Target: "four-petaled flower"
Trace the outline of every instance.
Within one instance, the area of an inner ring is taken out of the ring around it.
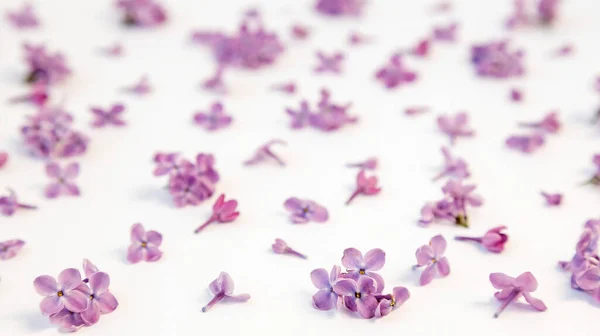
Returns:
[[[77,269],[70,268],[61,272],[58,277],[58,281],[51,276],[45,275],[37,277],[34,281],[34,285],[37,292],[45,298],[40,302],[41,312],[45,315],[51,315],[59,312],[64,308],[76,313],[82,312],[88,308],[88,297],[76,288],[82,283],[81,274]]]
[[[223,106],[220,102],[216,102],[212,104],[209,112],[199,112],[194,115],[194,121],[197,125],[201,126],[210,131],[213,131],[228,126],[232,121],[232,117],[224,111]]]
[[[427,266],[420,276],[420,285],[423,286],[429,284],[435,277],[436,273],[443,277],[447,276],[450,272],[450,267],[447,259],[444,255],[446,249],[447,243],[443,236],[437,235],[431,239],[428,245],[424,245],[416,250],[417,265],[413,266],[413,270],[419,267]]]
[[[128,249],[127,260],[132,263],[137,263],[143,260],[150,262],[156,261],[160,259],[163,253],[158,249],[162,242],[162,235],[155,231],[146,231],[142,225],[138,223],[133,225],[131,229],[131,244]]]
[[[26,83],[37,84],[55,84],[64,80],[71,72],[66,63],[66,58],[61,53],[49,54],[44,45],[36,45],[24,44],[24,47],[26,55],[26,61],[29,66],[29,73],[26,78]]]
[[[63,169],[56,163],[53,162],[46,165],[46,172],[47,176],[55,180],[55,181],[47,186],[45,190],[45,195],[49,198],[55,198],[62,194],[74,196],[80,196],[80,191],[77,185],[73,181],[79,174],[80,169],[79,164],[75,162],[69,164]]]
[[[357,312],[364,318],[369,319],[375,316],[375,310],[378,304],[377,300],[373,294],[377,293],[377,286],[374,280],[368,276],[366,277],[360,277],[357,282],[353,279],[343,278],[337,281],[334,286],[334,291],[343,297],[344,303],[347,308],[353,312]]]
[[[470,237],[458,236],[454,238],[458,241],[471,241],[479,243],[490,252],[499,253],[503,251],[505,245],[508,240],[508,235],[501,232],[506,229],[506,226],[500,226],[489,230],[484,236],[480,237]]]
[[[250,295],[246,294],[233,295],[234,285],[233,281],[229,274],[225,272],[221,272],[218,278],[209,284],[209,288],[210,292],[214,295],[214,298],[205,306],[202,309],[203,312],[206,312],[213,306],[218,302],[226,298],[231,301],[238,302],[244,302],[250,299]]]
[[[538,311],[544,311],[548,309],[542,300],[532,297],[530,293],[536,290],[538,286],[536,278],[529,272],[525,272],[517,277],[516,279],[501,273],[492,273],[489,277],[490,281],[495,288],[501,290],[495,293],[495,297],[503,303],[494,315],[496,319],[505,309],[508,305],[514,302],[522,296],[524,297],[526,301]]]
[[[320,205],[313,201],[309,200],[302,200],[295,197],[291,197],[285,201],[284,206],[290,213],[290,217],[293,223],[300,224],[306,223],[310,221],[321,223],[327,221],[329,216],[326,208]]]
[[[377,186],[378,182],[378,177],[374,176],[367,177],[365,171],[361,170],[358,174],[356,180],[356,189],[347,201],[346,205],[350,204],[354,198],[361,194],[366,195],[374,195],[378,194],[381,190],[381,188]]]
[[[96,272],[89,277],[87,285],[83,284],[78,287],[78,289],[89,298],[88,308],[80,314],[85,322],[90,324],[94,324],[98,322],[101,314],[107,314],[117,309],[118,303],[115,297],[108,289],[110,282],[109,275],[103,272]]]
[[[340,276],[341,270],[340,266],[334,265],[328,276],[327,271],[323,268],[316,269],[311,272],[311,280],[314,286],[320,290],[312,296],[315,308],[322,310],[328,310],[336,308],[339,296],[334,290],[334,286]]]
[[[347,277],[356,280],[365,275],[375,280],[376,288],[377,292],[379,293],[383,291],[385,283],[382,277],[378,274],[374,272],[382,269],[385,264],[385,252],[378,248],[370,250],[364,256],[361,252],[355,248],[347,248],[344,252],[341,262],[343,266],[347,269]]]
[[[22,240],[18,240],[14,239],[16,240],[9,240],[1,242],[0,243],[0,260],[6,260],[14,258],[26,243]]]
[[[320,51],[316,53],[319,60],[319,65],[313,70],[318,73],[329,72],[339,74],[342,72],[342,62],[345,58],[343,53],[339,52],[334,53],[333,55],[329,56]]]
[[[383,82],[387,89],[391,89],[399,86],[404,83],[410,83],[416,80],[417,76],[415,72],[410,71],[406,69],[402,61],[402,56],[397,54],[397,55],[392,56],[388,64],[384,67],[377,71],[376,76],[377,79]]]
[[[92,122],[92,126],[99,128],[109,125],[116,126],[123,126],[127,124],[120,118],[125,109],[124,104],[114,104],[110,109],[106,110],[98,107],[93,107],[89,109],[94,115],[96,119]]]
[[[475,131],[468,126],[469,119],[468,114],[464,112],[460,112],[453,116],[443,115],[438,117],[437,122],[439,129],[444,133],[449,136],[451,145],[454,145],[456,141],[459,137],[471,137],[475,135]]]
[[[238,203],[237,200],[232,199],[225,202],[225,195],[221,194],[213,206],[213,212],[210,218],[203,224],[196,229],[193,233],[198,233],[202,230],[207,226],[215,222],[222,223],[226,223],[230,222],[234,220],[239,216],[239,212],[236,211]]]

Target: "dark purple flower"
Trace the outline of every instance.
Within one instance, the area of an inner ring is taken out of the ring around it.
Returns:
[[[14,258],[19,252],[25,244],[25,241],[21,240],[8,240],[6,241],[0,242],[0,260],[8,260]]]
[[[15,11],[6,11],[6,17],[13,26],[18,29],[25,29],[34,28],[39,26],[39,20],[36,15],[31,4],[25,3],[21,8]]]
[[[407,107],[404,111],[405,114],[409,116],[413,116],[422,114],[430,111],[430,108],[425,106],[414,106],[410,107]]]
[[[467,163],[461,158],[453,157],[448,148],[442,147],[441,151],[442,151],[444,158],[444,167],[442,171],[437,175],[433,179],[434,181],[447,176],[462,179],[469,178],[470,174]]]
[[[213,212],[210,218],[203,224],[196,229],[193,233],[198,233],[202,230],[207,226],[215,222],[220,223],[226,223],[231,222],[237,218],[240,214],[237,210],[238,201],[233,199],[225,201],[225,195],[221,194],[213,206]]]
[[[381,270],[385,264],[385,252],[378,248],[370,250],[364,256],[361,252],[355,248],[347,248],[344,252],[341,262],[344,267],[346,267],[347,274],[345,277],[353,279],[357,281],[365,275],[375,280],[376,288],[374,293],[380,293],[384,290],[385,283],[383,279],[379,274],[374,272]]]
[[[113,312],[118,307],[118,302],[112,293],[108,289],[110,283],[110,279],[109,275],[103,272],[96,272],[89,277],[87,285],[82,283],[77,289],[87,296],[90,300],[87,309],[81,313],[81,316],[84,321],[89,324],[94,324],[98,322],[101,315]]]
[[[355,190],[347,201],[345,205],[349,205],[355,197],[362,194],[367,196],[370,195],[374,195],[378,194],[381,190],[381,188],[377,186],[378,182],[378,177],[374,176],[367,177],[364,170],[361,170],[358,174],[356,180],[356,188]]]
[[[495,296],[498,300],[503,301],[502,305],[494,315],[496,319],[504,310],[507,306],[523,296],[528,303],[538,311],[543,311],[547,310],[546,305],[539,299],[532,297],[530,293],[536,290],[538,285],[536,278],[529,272],[525,272],[517,277],[516,279],[501,273],[491,273],[489,277],[490,281],[495,288],[501,290],[495,293]]]
[[[471,49],[471,60],[475,67],[478,75],[485,77],[502,78],[506,78],[516,76],[520,76],[524,74],[523,59],[524,53],[521,51],[509,51],[507,41],[500,41],[474,45]]]
[[[424,245],[417,249],[416,253],[417,265],[413,266],[413,269],[426,266],[420,277],[420,285],[423,286],[429,284],[434,278],[437,272],[442,277],[446,277],[450,272],[450,267],[447,259],[444,255],[446,249],[447,243],[443,236],[437,235],[431,239],[428,245]]]
[[[211,197],[214,192],[214,185],[207,176],[198,176],[187,174],[182,175],[174,175],[170,178],[169,185],[169,191],[173,197],[174,202],[177,207],[183,207],[187,205],[191,205],[194,206],[199,204],[205,200]]]
[[[458,27],[458,23],[453,23],[446,26],[438,26],[434,27],[433,32],[433,39],[437,41],[441,41],[454,42],[456,41],[456,32]]]
[[[458,241],[471,241],[476,242],[480,244],[490,252],[499,253],[503,251],[505,245],[508,240],[508,235],[501,232],[506,229],[506,226],[500,226],[495,228],[491,229],[482,237],[471,237],[457,236],[454,238]]]
[[[334,287],[340,276],[341,270],[340,266],[334,265],[329,275],[326,270],[322,268],[316,269],[311,272],[311,280],[314,286],[320,290],[312,296],[315,307],[320,310],[328,310],[336,308],[339,296],[334,290]]]
[[[382,295],[375,295],[379,302],[376,310],[374,315],[382,317],[387,315],[394,309],[400,306],[410,298],[410,292],[404,287],[393,287],[392,294]]]
[[[453,116],[443,115],[438,117],[437,122],[439,129],[444,133],[449,136],[451,144],[454,145],[456,141],[459,137],[471,137],[475,135],[475,131],[468,126],[469,119],[468,114],[464,112],[460,112]]]
[[[319,65],[313,70],[318,73],[329,72],[340,74],[342,71],[342,64],[341,64],[345,57],[342,52],[335,52],[333,55],[329,56],[320,51],[316,54],[319,61]]]
[[[297,224],[301,223],[303,224],[312,221],[319,223],[327,222],[329,216],[326,208],[320,205],[313,201],[309,200],[302,200],[295,197],[291,197],[285,201],[284,206],[291,214],[290,215],[292,222]]]
[[[49,97],[48,86],[41,82],[33,85],[31,92],[26,94],[14,97],[9,100],[10,103],[20,103],[25,102],[30,103],[36,106],[41,107],[45,105]]]
[[[72,73],[66,63],[66,58],[61,53],[49,54],[46,50],[44,45],[33,45],[25,43],[23,46],[25,53],[25,59],[29,66],[29,73],[26,78],[26,82],[31,83],[40,83],[49,85],[59,83]]]
[[[559,193],[553,194],[548,193],[544,192],[541,192],[541,194],[544,198],[546,202],[547,205],[552,206],[558,206],[562,203],[563,195]]]
[[[144,260],[148,262],[154,262],[158,260],[162,257],[162,253],[159,249],[162,242],[162,235],[155,231],[146,231],[141,224],[137,223],[131,227],[131,244],[128,249],[127,259],[130,263],[134,264]]]
[[[362,162],[352,163],[347,164],[346,167],[355,168],[359,168],[362,170],[373,170],[377,169],[378,161],[376,157],[371,157],[366,160]]]
[[[538,122],[522,123],[518,124],[522,127],[527,127],[531,128],[548,133],[558,133],[562,126],[561,122],[558,118],[558,112],[551,112],[545,116],[542,120]]]
[[[234,285],[233,281],[229,274],[225,272],[221,272],[218,278],[209,284],[209,288],[210,292],[214,295],[214,298],[205,306],[202,309],[203,312],[206,312],[213,306],[218,302],[226,298],[230,301],[237,302],[245,302],[250,299],[250,295],[246,294],[233,295]]]
[[[80,171],[79,164],[75,162],[69,164],[63,169],[56,163],[52,162],[47,164],[45,169],[47,176],[54,180],[53,182],[46,187],[45,192],[46,197],[51,198],[55,198],[62,194],[74,196],[80,196],[80,190],[73,180],[78,176]]]
[[[521,102],[523,99],[523,93],[521,90],[514,88],[510,90],[510,97],[511,101],[516,102]]]
[[[117,0],[117,7],[124,11],[123,23],[126,25],[131,25],[141,27],[151,27],[161,25],[166,21],[167,17],[166,13],[162,6],[153,0]]]
[[[142,96],[147,94],[151,92],[152,88],[149,82],[149,79],[147,75],[143,75],[137,82],[130,86],[124,88],[124,91],[130,93]]]
[[[276,155],[270,148],[273,145],[277,144],[286,146],[287,144],[285,141],[277,139],[268,142],[260,147],[255,151],[254,156],[244,162],[244,165],[253,165],[265,161],[269,158],[274,159],[280,166],[285,166],[285,162]]]
[[[322,14],[332,16],[358,16],[361,14],[363,6],[364,6],[365,0],[316,0],[315,9]]]
[[[307,39],[310,33],[309,29],[306,26],[298,24],[294,24],[291,28],[291,33],[292,37],[298,40],[303,40]]]
[[[225,112],[224,111],[223,106],[220,102],[216,102],[212,104],[209,112],[199,112],[194,115],[194,121],[197,125],[201,126],[210,131],[213,131],[228,126],[232,121],[232,117]]]
[[[15,193],[12,189],[8,189],[9,195],[7,196],[0,196],[0,211],[3,215],[7,216],[11,216],[19,209],[37,209],[37,207],[33,205],[23,204],[19,203],[17,197]]]
[[[87,296],[76,289],[82,283],[81,274],[77,269],[69,268],[61,272],[58,277],[58,281],[51,276],[45,275],[37,277],[34,281],[34,285],[37,293],[44,297],[40,304],[41,313],[47,316],[60,312],[64,308],[77,313],[82,312],[88,308],[89,301]]]
[[[524,153],[531,153],[535,151],[543,146],[545,142],[544,136],[535,132],[534,134],[530,135],[515,135],[511,136],[506,140],[506,144],[509,148],[513,149],[518,150]]]
[[[274,253],[279,254],[286,254],[298,257],[303,259],[307,259],[307,256],[298,252],[293,249],[289,247],[285,241],[279,238],[276,238],[274,243],[272,245],[272,249]]]
[[[96,119],[92,122],[92,126],[99,128],[109,125],[116,126],[123,126],[127,123],[120,118],[125,109],[124,104],[113,104],[109,110],[105,110],[98,107],[93,107],[89,109],[94,115]]]
[[[371,278],[366,276],[365,277],[361,277],[357,280],[345,278],[339,279],[334,286],[334,290],[338,295],[343,296],[344,304],[350,311],[357,312],[364,318],[369,319],[375,316],[375,310],[378,304],[377,300],[373,294],[377,293],[377,289],[375,281]]]
[[[416,80],[417,76],[415,72],[406,69],[402,61],[402,55],[396,54],[391,57],[387,65],[382,68],[376,72],[376,78],[384,84],[386,88],[391,89],[400,86],[404,83],[410,83]]]
[[[272,89],[278,91],[291,95],[292,95],[297,92],[297,87],[295,83],[293,82],[289,82],[285,83],[277,84],[273,86],[272,85]]]
[[[8,153],[4,152],[0,152],[0,168],[4,167],[8,161],[9,157]]]

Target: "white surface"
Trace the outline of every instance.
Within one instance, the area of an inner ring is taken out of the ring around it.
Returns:
[[[171,18],[167,26],[153,31],[124,30],[118,23],[119,16],[109,1],[56,0],[35,2],[44,29],[21,33],[0,22],[0,102],[25,91],[21,41],[46,42],[50,49],[66,53],[75,75],[52,93],[55,103],[64,96],[77,126],[91,137],[89,151],[80,159],[82,198],[44,199],[44,162],[26,154],[18,131],[26,116],[35,112],[29,105],[2,106],[0,116],[0,147],[11,154],[10,162],[0,173],[0,186],[14,187],[23,202],[37,204],[40,209],[0,218],[0,239],[21,238],[28,243],[18,258],[0,263],[0,336],[55,335],[59,333],[39,312],[32,280],[43,273],[55,276],[66,267],[80,267],[82,258],[89,258],[112,277],[111,290],[120,302],[119,308],[92,327],[79,330],[80,335],[238,335],[242,334],[291,335],[323,334],[476,335],[592,335],[600,307],[587,296],[569,289],[569,275],[557,270],[556,261],[570,258],[585,220],[598,215],[599,190],[576,185],[590,175],[591,157],[598,148],[600,130],[585,123],[599,103],[591,88],[600,57],[598,41],[600,3],[593,0],[566,0],[557,26],[549,31],[526,29],[511,34],[514,43],[527,49],[527,75],[519,80],[497,81],[476,78],[468,61],[469,44],[507,36],[502,25],[510,10],[510,1],[457,0],[453,13],[432,15],[423,1],[370,1],[364,17],[357,20],[331,20],[314,15],[311,1],[165,1]],[[274,67],[256,72],[232,71],[225,76],[232,92],[222,100],[235,119],[230,129],[210,134],[190,123],[195,110],[207,107],[216,97],[199,89],[199,83],[213,73],[214,63],[209,51],[188,44],[191,28],[235,29],[245,8],[260,4],[268,28],[279,31],[288,48]],[[321,312],[310,307],[314,289],[309,276],[311,269],[339,264],[344,248],[384,248],[388,259],[382,273],[389,289],[397,284],[408,287],[413,297],[403,306],[384,319],[365,321],[341,311]],[[471,212],[471,230],[439,224],[424,229],[415,224],[423,203],[439,198],[441,183],[430,183],[442,161],[439,148],[449,142],[436,130],[435,115],[464,109],[470,113],[477,137],[458,141],[453,152],[467,159],[486,205]],[[176,209],[164,189],[165,179],[152,177],[151,157],[156,150],[180,151],[190,158],[198,152],[215,153],[222,178],[217,190],[239,200],[242,214],[235,223],[211,227],[198,236],[191,233],[208,216],[213,199],[199,207]],[[430,59],[407,61],[421,76],[416,84],[387,92],[372,76],[396,48],[411,45],[436,23],[461,23],[459,44],[435,44]],[[333,134],[290,130],[284,108],[306,97],[316,101],[320,86],[332,89],[334,101],[354,103],[351,113],[360,116],[360,122]],[[536,294],[550,309],[542,314],[513,304],[497,321],[491,318],[498,305],[487,277],[491,271],[515,275],[531,270],[540,282]],[[529,157],[506,149],[502,143],[509,134],[517,132],[516,121],[538,120],[552,108],[558,108],[566,127],[559,135],[549,137],[546,147]],[[422,288],[417,284],[420,271],[412,272],[415,249],[440,232],[449,240],[450,276]],[[164,234],[163,258],[159,263],[130,265],[124,261],[131,225],[137,221]],[[343,205],[353,186],[355,171],[344,168],[344,163],[374,155],[379,157],[382,194],[376,197],[359,197],[350,208]],[[291,225],[281,205],[288,196],[309,197],[327,206],[332,218],[325,224]],[[200,308],[211,299],[206,287],[223,269],[232,275],[238,292],[252,294],[248,304],[217,305],[207,314]],[[494,256],[470,244],[451,241],[455,234],[479,235],[500,223],[509,226],[510,241],[504,254]],[[89,105],[107,106],[118,101],[126,103],[128,128],[92,130]],[[258,145],[272,138],[286,139],[290,146],[275,149],[289,163],[286,168],[269,165],[247,168],[240,165]],[[348,51],[343,77],[312,74],[316,49]],[[148,72],[156,92],[144,98],[126,96],[117,89],[133,82]],[[270,243],[278,236],[310,257],[305,261],[270,253]],[[290,98],[268,91],[270,85],[291,79],[299,84],[300,94]],[[116,60],[99,56],[96,49],[116,41],[124,43],[127,56]],[[291,22],[307,23],[313,30],[308,42],[288,41]],[[352,29],[377,37],[373,45],[349,48],[345,40]],[[539,191],[565,192],[565,203],[558,209],[545,208]],[[569,40],[577,47],[574,57],[553,60],[547,53]],[[435,113],[414,118],[402,115],[406,105],[431,105]],[[511,104],[506,96],[513,85],[525,89],[525,104]],[[21,1],[2,1],[0,9],[15,8]]]

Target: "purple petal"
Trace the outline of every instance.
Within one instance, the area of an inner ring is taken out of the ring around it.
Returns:
[[[144,248],[139,245],[135,244],[133,244],[129,246],[128,250],[127,259],[129,262],[134,264],[139,262],[143,259],[144,255]]]
[[[506,275],[507,274],[499,273],[491,273],[489,276],[490,281],[494,288],[499,289],[513,289],[516,285],[516,279]]]
[[[340,279],[333,287],[335,292],[339,295],[346,296],[350,296],[353,298],[358,289],[358,285],[357,284],[354,280],[350,279]]]
[[[377,249],[373,249],[369,251],[365,254],[364,261],[364,266],[366,270],[373,271],[378,271],[384,266],[385,262],[385,252],[378,248]]]
[[[375,311],[375,315],[377,316],[381,316],[382,317],[388,315],[390,311],[391,313],[392,308],[391,303],[390,301],[386,299],[382,299],[379,303]]]
[[[321,268],[317,269],[316,269],[311,272],[311,280],[314,286],[319,289],[325,289],[329,290],[330,288],[329,275],[325,269]]]
[[[532,306],[539,311],[543,311],[547,310],[547,307],[542,300],[532,297],[530,293],[528,292],[523,292],[523,295],[526,301]]]
[[[52,162],[52,163],[47,164],[45,169],[46,171],[47,176],[53,178],[57,179],[61,177],[61,173],[62,173],[60,166],[56,163]]]
[[[25,244],[26,243],[22,240],[9,240],[4,242],[0,242],[0,260],[7,260],[12,258],[15,257]]]
[[[432,281],[435,276],[436,272],[436,268],[435,264],[430,264],[432,265],[427,266],[422,273],[420,279],[420,286],[424,286],[428,284]]]
[[[47,315],[45,316],[51,315],[57,313],[61,310],[63,309],[64,305],[63,300],[59,297],[55,295],[53,296],[49,296],[44,298],[40,303],[40,309],[43,315]]]
[[[494,296],[497,298],[495,299],[501,300],[501,301],[506,299],[513,293],[513,289],[507,288],[509,289],[504,289],[495,293]]]
[[[410,293],[407,288],[403,287],[394,287],[393,290],[393,294],[395,302],[395,306],[397,306],[401,305],[405,302],[410,298]]]
[[[63,270],[58,277],[58,283],[60,284],[61,290],[66,291],[70,291],[74,289],[81,284],[82,280],[80,272],[77,269],[71,268]]]
[[[157,261],[161,258],[162,254],[162,250],[161,252],[157,247],[149,246],[146,249],[146,253],[145,260],[149,262],[153,262]]]
[[[344,296],[343,299],[344,304],[347,309],[351,311],[356,312],[357,310],[357,305],[356,300],[353,293],[353,295],[351,296]]]
[[[78,163],[74,162],[66,166],[65,170],[64,171],[64,178],[68,179],[72,179],[78,176],[79,175],[80,167]]]
[[[94,298],[96,304],[100,309],[103,314],[105,314],[109,313],[113,311],[117,308],[118,304],[118,302],[112,293],[106,290],[103,294]]]
[[[377,285],[374,280],[374,279],[368,276],[362,276],[364,277],[360,277],[357,283],[358,292],[365,294],[367,294],[376,293],[377,289]]]
[[[354,248],[349,248],[344,251],[344,253],[341,262],[343,266],[349,269],[360,269],[363,265],[363,257],[362,253],[358,250]]]
[[[211,294],[216,295],[221,293],[222,291],[222,285],[220,281],[220,278],[217,278],[210,283],[208,287]]]
[[[447,276],[450,272],[450,267],[448,261],[446,257],[443,257],[436,262],[437,268],[439,275],[443,277]]]
[[[80,195],[80,191],[77,185],[69,183],[70,184],[64,184],[63,187],[67,194],[71,195],[72,196],[78,196]]]
[[[148,231],[146,234],[146,238],[148,243],[152,245],[157,247],[161,245],[162,241],[162,235],[159,233],[155,231]]]
[[[226,294],[228,295],[234,292],[234,283],[230,275],[229,274],[225,272],[221,272],[219,276],[219,280],[221,284],[222,291]]]
[[[94,294],[99,294],[97,295],[104,293],[108,288],[110,284],[110,279],[109,275],[103,272],[97,272],[92,275],[89,279],[89,284]]]
[[[95,304],[90,304],[90,307],[81,313],[81,316],[84,321],[91,325],[95,324],[99,321],[101,313],[99,307]]]
[[[311,220],[303,215],[297,214],[292,214],[290,218],[294,224],[304,224],[309,222]]]
[[[375,316],[375,310],[377,307],[378,303],[374,296],[367,296],[365,297],[360,298],[362,299],[357,300],[357,310],[360,316],[364,318],[369,319]]]
[[[71,311],[77,313],[85,311],[88,307],[89,300],[87,296],[81,292],[77,291],[71,291],[69,292],[65,292],[62,298],[64,302],[64,306]]]
[[[587,270],[577,277],[576,280],[577,285],[582,289],[587,291],[596,289],[596,288],[600,287],[600,267],[592,267]]]
[[[144,241],[146,238],[146,233],[143,226],[141,224],[137,223],[132,226],[131,231],[131,241],[132,243],[136,243]]]
[[[338,298],[337,294],[333,292],[329,289],[320,289],[317,293],[313,295],[312,299],[315,307],[320,310],[329,310],[335,308],[337,304],[337,298]]]
[[[59,290],[57,281],[52,277],[47,275],[43,275],[38,277],[34,281],[34,286],[37,293],[43,296],[47,296],[56,295]]]
[[[433,253],[436,258],[442,257],[446,249],[447,245],[447,243],[444,237],[440,235],[436,235],[438,236],[433,237],[430,242],[430,246],[432,247]]]
[[[427,265],[431,262],[434,257],[433,250],[430,245],[425,245],[416,250],[416,256],[417,262],[419,266],[423,266]]]
[[[46,197],[51,198],[55,198],[60,194],[62,187],[62,185],[58,183],[51,183],[46,187],[45,192]]]
[[[525,272],[517,277],[516,280],[516,284],[521,290],[529,292],[532,292],[536,290],[538,285],[536,278],[529,272]]]
[[[291,212],[295,212],[299,210],[302,210],[303,204],[304,202],[299,199],[295,197],[291,197],[284,202],[284,206],[287,210]]]
[[[329,217],[328,210],[324,207],[313,202],[312,203],[311,210],[309,214],[312,221],[320,223],[322,222],[326,222],[327,221]]]
[[[373,279],[375,282],[376,287],[376,291],[372,293],[380,293],[384,290],[385,286],[385,282],[382,276],[376,273],[372,272],[368,272],[365,274],[369,277],[373,278]]]
[[[234,302],[244,302],[249,300],[250,299],[250,295],[248,294],[240,294],[238,295],[226,295],[227,299]]]
[[[331,273],[330,271],[329,282],[330,284],[334,284],[337,280],[340,275],[341,271],[341,267],[337,265],[334,265],[332,268]]]
[[[88,278],[95,273],[99,271],[99,269],[92,263],[88,259],[84,259],[83,262],[83,267],[85,275]]]

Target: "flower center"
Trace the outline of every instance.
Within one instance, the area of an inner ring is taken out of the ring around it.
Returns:
[[[63,291],[58,291],[57,294],[58,297],[62,297],[64,295]]]
[[[365,275],[366,271],[365,273],[365,269],[360,269],[359,272],[360,273],[358,274]]]
[[[462,214],[458,214],[455,218],[456,225],[462,226],[464,227],[468,227],[468,221],[467,216]]]
[[[308,207],[304,207],[302,210],[304,214],[307,214],[309,212],[309,208]]]
[[[94,295],[93,294],[89,296],[89,299],[92,300],[94,299]]]
[[[359,292],[355,292],[355,298],[361,298],[361,293]]]
[[[148,244],[146,243],[148,242],[142,242],[141,245],[141,247],[146,248]]]
[[[432,263],[436,263],[438,261],[434,258],[432,258],[431,261]]]

